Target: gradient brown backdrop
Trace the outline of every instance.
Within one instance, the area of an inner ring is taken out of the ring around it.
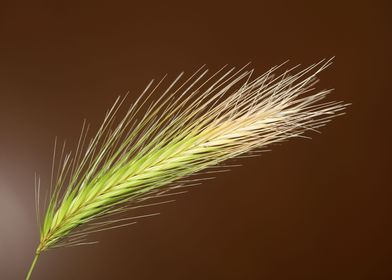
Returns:
[[[205,2],[196,1],[171,4],[167,2],[138,4],[108,3],[71,4],[65,1],[33,1],[23,4],[1,1],[0,8],[0,279],[22,279],[32,259],[39,235],[34,220],[34,199],[33,180],[35,170],[42,175],[46,188],[49,176],[51,151],[54,137],[74,139],[78,136],[83,117],[97,124],[116,96],[130,91],[133,101],[151,78],[159,78],[168,73],[173,77],[181,71],[193,71],[204,63],[214,70],[225,64],[241,66],[251,60],[258,74],[290,58],[290,67],[299,63],[306,65],[325,57],[336,56],[334,65],[321,75],[320,88],[336,88],[332,98],[353,103],[344,117],[339,118],[322,130],[322,135],[315,134],[312,141],[299,139],[272,148],[273,152],[243,161],[244,165],[179,197],[177,203],[159,207],[161,216],[148,219],[135,226],[96,235],[101,243],[95,246],[55,250],[42,255],[32,279],[343,279],[392,279],[391,256],[391,195],[389,174],[391,170],[390,144],[391,72],[391,10],[387,1],[237,1]]]

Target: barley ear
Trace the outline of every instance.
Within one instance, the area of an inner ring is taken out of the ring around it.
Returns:
[[[36,200],[37,218],[40,228],[40,241],[33,262],[26,278],[29,279],[40,254],[52,248],[90,244],[88,237],[93,233],[134,224],[138,219],[154,215],[133,216],[128,213],[134,208],[151,206],[171,201],[171,196],[182,192],[183,188],[197,184],[211,172],[219,172],[227,167],[227,160],[257,151],[262,151],[274,144],[296,137],[306,137],[305,133],[315,131],[337,116],[343,114],[346,103],[331,101],[323,101],[332,90],[314,90],[318,74],[331,64],[331,60],[324,60],[301,70],[297,67],[281,72],[282,65],[273,68],[261,76],[256,76],[248,66],[238,69],[225,67],[211,74],[203,67],[190,76],[180,75],[172,82],[166,84],[166,79],[151,82],[137,100],[128,108],[124,104],[126,98],[118,98],[105,116],[101,125],[93,137],[89,136],[90,126],[84,121],[77,147],[74,153],[69,152],[64,144],[55,143],[49,201],[43,206],[40,197],[40,179],[36,178]],[[44,206],[45,212],[41,217],[40,211]]]

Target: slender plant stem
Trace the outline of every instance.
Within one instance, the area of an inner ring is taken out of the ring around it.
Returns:
[[[31,275],[38,259],[40,254],[40,253],[37,252],[35,255],[35,256],[28,272],[27,277],[26,275],[26,280],[29,280],[31,277]]]

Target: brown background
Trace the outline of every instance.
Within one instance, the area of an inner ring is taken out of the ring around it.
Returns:
[[[258,74],[290,58],[290,66],[300,63],[306,65],[327,57],[336,56],[334,65],[321,75],[320,88],[336,88],[332,98],[353,103],[345,115],[323,129],[323,135],[314,134],[312,141],[298,139],[272,148],[273,152],[243,161],[244,165],[179,197],[177,203],[159,207],[161,216],[148,219],[132,227],[99,234],[100,245],[56,250],[42,255],[32,279],[358,279],[392,279],[391,204],[390,173],[391,43],[391,10],[387,1],[237,1],[205,2],[195,1],[172,4],[165,1],[137,3],[71,4],[67,1],[28,1],[24,4],[0,2],[0,279],[23,279],[39,238],[34,219],[33,176],[37,170],[48,183],[51,152],[54,136],[76,140],[84,117],[96,124],[117,95],[130,91],[132,101],[152,77],[159,78],[168,73],[173,77],[183,70],[189,72],[206,63],[213,70],[225,64],[241,66],[251,60]]]

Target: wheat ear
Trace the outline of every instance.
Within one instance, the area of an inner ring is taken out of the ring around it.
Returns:
[[[50,248],[88,244],[85,239],[89,233],[132,224],[137,216],[115,219],[113,215],[123,213],[139,205],[148,206],[147,200],[173,194],[172,190],[191,185],[195,183],[189,176],[214,167],[222,168],[227,159],[265,148],[270,144],[301,136],[305,131],[317,129],[342,112],[345,106],[342,102],[321,102],[331,90],[314,91],[313,86],[317,81],[317,75],[332,62],[324,60],[300,71],[294,68],[277,75],[279,66],[273,68],[262,76],[254,77],[253,70],[247,70],[247,66],[238,70],[223,68],[210,75],[204,66],[191,76],[183,80],[182,74],[161,91],[163,81],[150,83],[143,93],[123,115],[119,122],[114,121],[125,99],[118,99],[106,115],[95,136],[87,140],[89,126],[84,123],[75,154],[65,152],[65,145],[55,147],[50,196],[42,221],[40,221],[40,180],[37,178],[36,191],[37,217],[40,228],[40,240],[35,257],[27,276],[29,280],[39,255]],[[158,95],[156,101],[149,101]]]

